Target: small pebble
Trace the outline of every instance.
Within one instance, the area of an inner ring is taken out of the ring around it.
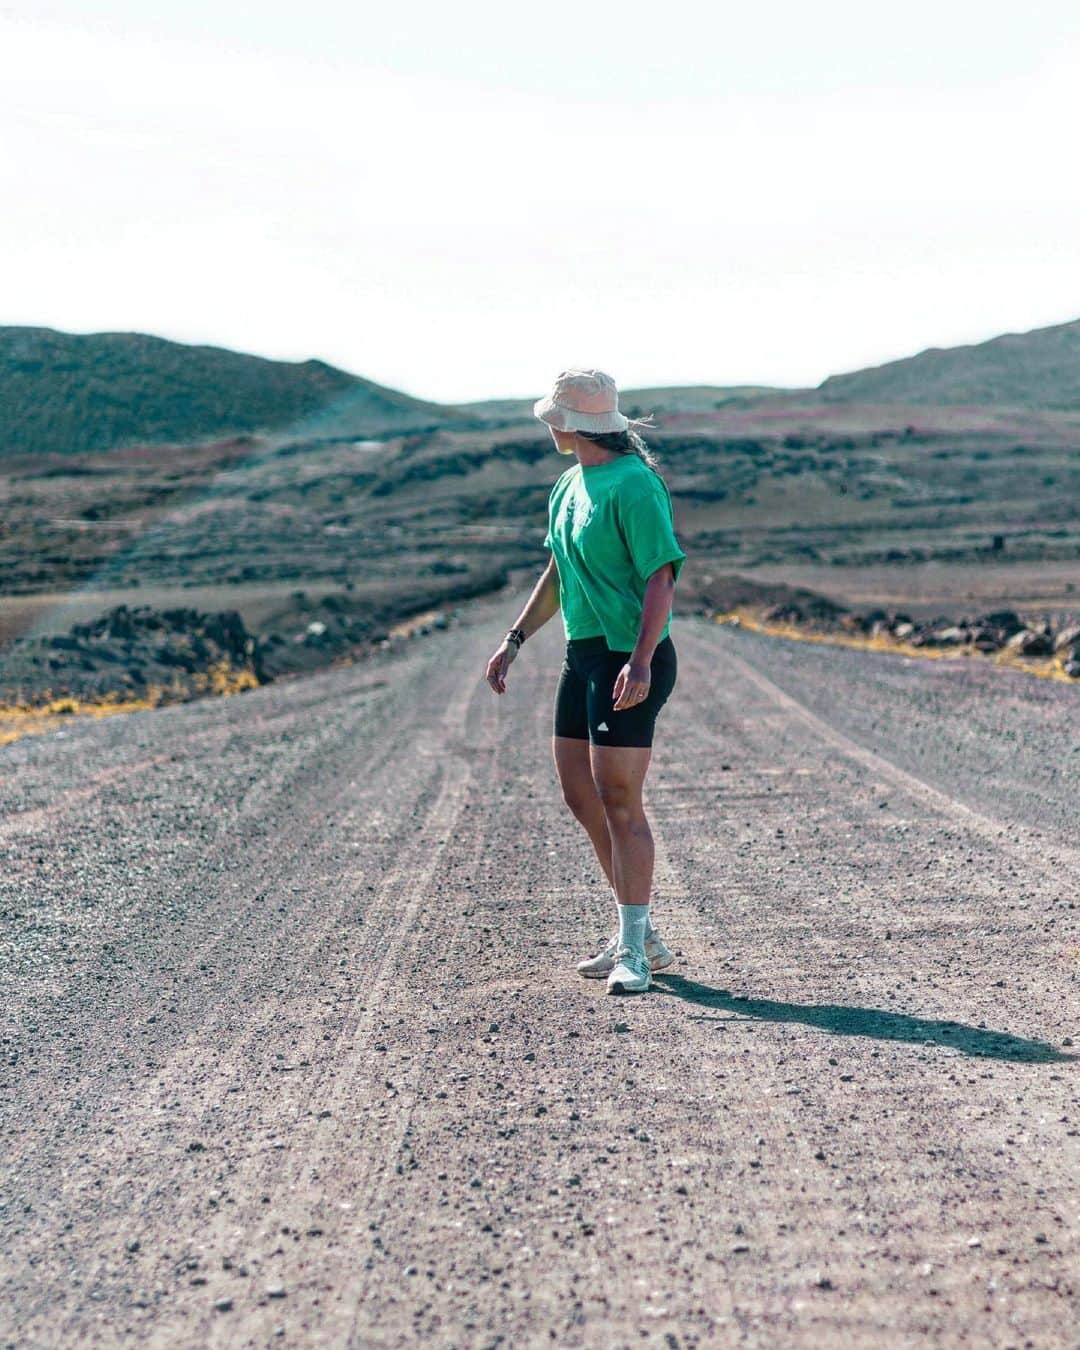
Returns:
[[[267,1287],[265,1291],[267,1296],[272,1299],[279,1299],[286,1297],[286,1292],[283,1286],[279,1285],[272,1285]]]
[[[223,1297],[215,1301],[214,1306],[215,1310],[219,1312],[227,1312],[233,1309],[233,1300],[227,1297]]]

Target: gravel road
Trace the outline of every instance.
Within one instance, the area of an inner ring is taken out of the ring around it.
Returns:
[[[563,643],[558,619],[525,646],[501,700],[481,680],[484,662],[516,610],[507,596],[473,609],[474,620],[370,661],[229,698],[71,727],[0,750],[0,960],[4,997],[0,1340],[15,1346],[115,1345],[186,1346],[1078,1346],[1080,1302],[1080,957],[1077,690],[973,663],[926,662],[777,641],[684,617],[674,621],[680,680],[661,721],[646,793],[657,846],[655,917],[681,959],[648,996],[614,999],[572,969],[609,925],[609,901],[583,835],[561,801],[550,760],[550,711]]]

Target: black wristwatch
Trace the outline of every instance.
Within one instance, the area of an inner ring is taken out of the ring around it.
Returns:
[[[513,642],[519,649],[526,639],[526,635],[523,629],[519,628],[511,628],[506,635],[506,640]]]

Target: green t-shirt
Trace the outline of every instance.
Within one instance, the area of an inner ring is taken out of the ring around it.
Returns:
[[[639,634],[645,588],[652,573],[670,561],[677,579],[686,555],[675,539],[671,498],[665,480],[633,453],[595,466],[575,465],[558,478],[549,497],[549,527],[544,542],[554,553],[560,581],[560,603],[567,640],[602,635],[613,652],[633,650]],[[670,617],[658,639],[668,636]]]

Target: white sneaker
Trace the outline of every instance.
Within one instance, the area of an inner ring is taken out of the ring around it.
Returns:
[[[617,934],[594,956],[583,960],[576,965],[577,972],[586,978],[605,978],[615,966],[619,943]],[[655,933],[645,941],[645,953],[649,960],[650,970],[655,973],[667,968],[675,961],[675,955]]]
[[[620,944],[614,955],[615,964],[607,979],[607,993],[612,994],[645,992],[650,988],[651,982],[650,963],[644,951]]]

